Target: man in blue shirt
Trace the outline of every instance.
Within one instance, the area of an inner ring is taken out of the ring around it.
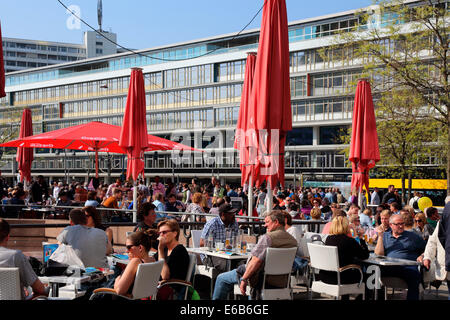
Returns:
[[[375,250],[375,254],[380,255],[385,255],[389,257],[404,259],[415,261],[424,251],[426,244],[424,240],[418,235],[412,232],[404,230],[405,225],[403,218],[400,214],[390,216],[390,232],[384,232],[384,229],[380,226],[376,229],[378,234],[378,241]],[[407,283],[408,287],[407,300],[418,300],[419,296],[419,287],[421,280],[421,275],[417,266],[391,266],[389,267],[382,268],[381,272],[382,276],[389,277],[397,277],[402,279]]]
[[[219,206],[219,216],[212,219],[206,223],[204,227],[201,235],[200,244],[201,247],[205,245],[205,239],[209,239],[207,238],[212,235],[214,243],[219,242],[225,243],[226,237],[226,230],[227,228],[231,229],[231,236],[236,237],[239,232],[239,228],[235,218],[236,213],[238,210],[237,208],[233,208],[230,204],[226,203]],[[215,268],[215,272],[213,273],[213,278],[215,278],[215,273],[220,273],[226,270],[226,260],[221,258],[213,257],[208,257],[202,254],[201,258],[204,264],[211,266]]]

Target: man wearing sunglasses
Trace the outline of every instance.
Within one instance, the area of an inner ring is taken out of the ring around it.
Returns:
[[[426,244],[424,240],[414,232],[404,231],[405,223],[402,216],[398,214],[390,216],[390,225],[391,231],[384,232],[382,228],[377,228],[378,236],[378,241],[375,250],[375,254],[380,255],[384,255],[388,257],[404,259],[415,261],[424,251]],[[421,275],[417,266],[390,266],[381,268],[381,275],[384,277],[397,277],[402,279],[407,283],[408,287],[407,300],[419,300],[419,285],[421,281]]]

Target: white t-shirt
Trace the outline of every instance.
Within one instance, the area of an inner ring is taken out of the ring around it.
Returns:
[[[290,227],[285,231],[287,232],[293,236],[296,239],[297,243],[297,251],[296,255],[298,256],[302,256],[301,247],[301,245],[302,231],[294,225]]]

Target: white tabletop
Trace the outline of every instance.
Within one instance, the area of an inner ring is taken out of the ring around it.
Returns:
[[[371,254],[369,258],[365,260],[363,260],[363,262],[377,265],[386,266],[392,266],[413,265],[418,265],[420,264],[416,261],[409,260],[405,259],[395,258],[384,256],[379,256],[375,254]]]
[[[247,259],[250,255],[250,253],[244,254],[239,253],[228,254],[224,252],[226,251],[210,251],[205,248],[201,247],[203,248],[186,248],[188,252],[192,253],[203,254],[210,256],[218,257],[229,260],[238,260]]]

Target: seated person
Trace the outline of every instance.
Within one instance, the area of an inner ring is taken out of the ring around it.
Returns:
[[[331,222],[331,226],[329,231],[329,235],[325,241],[325,245],[332,246],[336,246],[338,249],[339,263],[339,267],[343,267],[350,264],[355,264],[355,259],[363,260],[369,258],[369,251],[363,239],[359,243],[353,238],[348,236],[350,230],[348,218],[341,216],[336,216]],[[340,276],[340,280],[341,284],[347,284],[360,283],[361,275],[358,269],[349,269],[342,272]],[[319,273],[320,280],[326,283],[333,284],[337,284],[337,273],[332,271],[320,270]]]
[[[140,231],[145,231],[151,228],[155,229],[158,227],[155,223],[156,219],[156,215],[155,210],[156,209],[155,205],[149,202],[144,202],[141,206],[139,210],[140,221],[136,226],[133,231],[133,232]]]
[[[122,295],[131,295],[138,266],[142,263],[146,263],[155,262],[155,259],[149,255],[149,251],[154,247],[153,243],[156,241],[157,233],[155,229],[150,229],[144,232],[142,231],[134,232],[128,235],[126,242],[126,246],[129,258],[129,261],[122,273],[115,280],[113,287],[117,294]]]
[[[81,209],[74,209],[69,212],[70,226],[66,227],[57,237],[58,242],[61,244],[71,245],[75,252],[81,260],[85,267],[107,268],[108,264],[106,256],[108,248],[108,238],[105,231],[95,228],[88,227],[86,214]]]
[[[283,212],[279,210],[273,210],[264,218],[267,233],[259,237],[258,242],[252,251],[250,257],[245,265],[241,265],[236,269],[222,273],[218,276],[216,281],[213,296],[213,300],[223,300],[227,299],[228,294],[232,292],[235,284],[239,284],[242,295],[246,295],[246,289],[249,282],[252,288],[259,289],[261,283],[260,279],[262,267],[265,259],[266,249],[270,247],[277,248],[288,248],[297,247],[297,240],[284,230],[285,222],[285,218]],[[274,287],[279,287],[285,284],[285,276],[281,281],[277,276],[266,279],[268,285]]]
[[[99,206],[99,204],[97,196],[97,192],[95,191],[89,191],[88,193],[86,202],[84,204],[85,207],[90,206],[95,207]]]
[[[68,196],[68,192],[65,190],[61,190],[59,193],[59,199],[56,204],[57,207],[59,207],[72,206],[73,204],[72,200],[70,200]],[[62,213],[66,215],[70,212],[71,209],[69,208],[57,208],[57,212]]]
[[[158,223],[158,228],[157,228],[159,236],[158,240],[159,242],[157,256],[158,260],[164,260],[164,265],[161,274],[161,280],[176,279],[185,281],[190,260],[189,255],[185,247],[178,242],[180,233],[180,228],[178,222],[172,218],[168,220],[164,220]]]
[[[25,206],[25,200],[26,194],[24,190],[19,188],[19,189],[13,191],[12,193],[12,197],[9,202],[12,205],[23,205],[24,208]],[[18,206],[7,206],[6,209],[6,218],[17,218],[22,209],[22,207]]]
[[[426,243],[420,236],[413,232],[409,231],[404,231],[404,224],[403,217],[399,214],[395,214],[390,217],[390,225],[391,231],[384,231],[384,226],[378,226],[376,230],[378,234],[378,241],[375,250],[375,254],[380,255],[385,255],[389,257],[411,260],[415,261],[424,251]],[[402,279],[407,283],[408,287],[407,300],[418,300],[419,296],[419,285],[422,278],[417,266],[412,266],[395,266],[383,267],[381,270],[381,275],[388,277],[397,277]]]
[[[108,243],[107,254],[110,254],[114,252],[113,247],[114,243],[113,238],[113,233],[111,228],[104,225],[103,226],[101,215],[95,207],[89,206],[81,208],[86,215],[87,221],[86,225],[91,228],[97,228],[101,230],[105,231],[106,234],[108,238]]]
[[[176,195],[172,193],[168,197],[168,199],[165,204],[165,211],[170,212],[181,212],[184,208],[184,206],[182,202],[178,200],[177,201]],[[172,217],[176,218],[181,219],[181,216],[175,215],[170,215],[167,217]]]
[[[306,255],[302,252],[301,245],[301,238],[303,237],[303,233],[301,229],[297,227],[292,225],[292,217],[290,213],[284,212],[285,220],[285,230],[295,238],[297,242],[297,247],[298,245],[296,256],[294,260],[293,268],[293,272],[300,271],[303,273],[305,268],[308,264],[308,260],[301,258],[305,256]]]
[[[20,285],[23,290],[21,290],[22,299],[25,299],[27,295],[25,289],[30,285],[33,291],[33,296],[37,296],[41,295],[48,296],[48,291],[35,273],[27,257],[20,251],[6,248],[9,239],[10,231],[9,223],[5,220],[0,218],[0,268],[12,268],[16,267],[19,268]]]
[[[233,208],[230,204],[224,203],[219,208],[219,216],[212,219],[207,222],[204,227],[202,231],[200,242],[200,247],[205,246],[205,242],[211,235],[214,243],[219,242],[225,243],[226,237],[226,228],[231,228],[231,237],[236,237],[239,232],[239,227],[236,221],[235,217],[238,210],[237,208]],[[213,278],[215,278],[216,274],[222,272],[226,270],[227,262],[226,260],[221,258],[208,256],[202,254],[201,257],[202,260],[205,265],[213,266],[215,269],[214,273]]]

